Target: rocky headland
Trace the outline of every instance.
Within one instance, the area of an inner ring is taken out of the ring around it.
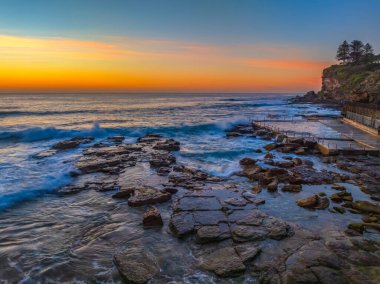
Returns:
[[[359,64],[343,64],[333,65],[323,70],[322,75],[322,83],[321,90],[317,92],[311,91],[301,97],[297,97],[293,102],[305,102],[329,104],[336,104],[341,105],[348,102],[357,102],[374,104],[379,105],[380,103],[380,63],[363,63]]]

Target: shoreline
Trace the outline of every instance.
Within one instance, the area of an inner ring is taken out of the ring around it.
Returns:
[[[284,283],[298,283],[299,279],[306,279],[311,283],[322,277],[334,277],[339,283],[363,277],[370,283],[373,279],[359,272],[355,259],[346,254],[378,261],[374,254],[379,249],[373,241],[364,240],[360,233],[367,229],[376,229],[379,207],[364,201],[353,200],[354,194],[345,189],[359,181],[338,173],[326,171],[321,176],[307,157],[312,156],[319,157],[312,141],[293,139],[271,132],[254,124],[237,126],[225,134],[232,139],[243,136],[250,137],[255,135],[269,143],[262,149],[263,155],[259,160],[247,158],[240,161],[242,170],[236,177],[254,185],[252,189],[241,187],[235,177],[224,179],[179,164],[173,154],[181,148],[177,141],[153,134],[142,137],[134,144],[123,144],[124,136],[110,137],[85,149],[76,164],[77,169],[72,174],[76,180],[71,184],[60,189],[58,193],[62,198],[93,190],[125,204],[132,208],[138,208],[141,223],[135,225],[147,232],[164,226],[170,235],[186,242],[195,258],[194,270],[208,272],[221,281],[226,277],[240,282],[238,275],[253,277],[263,282],[279,279]],[[274,217],[259,208],[266,205],[261,192],[281,192],[291,196],[310,189],[309,184],[328,185],[327,193],[319,192],[299,199],[292,205],[308,212],[325,212],[339,217],[348,214],[364,214],[365,221],[349,224],[347,231],[338,228],[320,232],[307,230],[298,224]],[[119,248],[113,260],[121,276],[133,282],[142,283],[152,278],[159,280],[162,269],[161,265],[170,254],[164,257],[155,255],[145,246]],[[39,156],[40,159],[91,142],[89,136],[60,142]],[[135,171],[142,172],[137,180],[127,180]],[[362,251],[363,244],[371,247],[371,252]],[[144,271],[140,274],[131,276],[131,271]],[[334,157],[328,157],[328,163],[335,163]],[[313,263],[311,271],[309,265],[305,267],[305,263]],[[169,213],[169,218],[160,215]],[[163,210],[162,205],[171,208]]]
[[[297,137],[287,136],[255,123],[232,124],[217,126],[217,135],[211,139],[215,128],[207,127],[201,132],[208,140],[197,143],[216,143],[220,139],[232,147],[238,144],[239,160],[227,159],[232,172],[227,175],[213,174],[212,168],[204,169],[196,162],[197,156],[192,158],[193,164],[186,162],[186,152],[193,154],[188,144],[170,133],[141,132],[136,142],[128,136],[108,134],[100,137],[82,136],[64,140],[54,139],[55,144],[31,157],[39,165],[64,157],[70,165],[71,182],[37,201],[21,203],[1,214],[0,230],[5,234],[16,235],[23,240],[23,246],[14,246],[10,240],[6,246],[12,251],[11,260],[19,263],[22,270],[27,263],[33,270],[26,270],[32,282],[49,278],[62,282],[79,281],[144,283],[150,279],[151,283],[165,283],[169,281],[234,283],[246,281],[264,283],[275,281],[282,283],[330,283],[330,278],[340,283],[364,281],[375,284],[380,241],[378,229],[380,212],[377,203],[380,199],[377,188],[380,181],[380,159],[355,156],[322,156],[316,148],[315,141]],[[311,131],[320,115],[313,116],[306,110],[297,112],[297,123],[291,125],[293,132],[300,122],[312,124],[299,125],[300,131]],[[21,281],[24,276],[4,259],[0,276],[15,282]],[[49,256],[47,261],[35,256],[36,251],[43,252]],[[281,118],[281,111],[273,112],[271,119]],[[331,116],[335,112],[321,111],[321,115]],[[230,149],[216,147],[217,151],[225,152]],[[39,240],[29,244],[30,236]]]

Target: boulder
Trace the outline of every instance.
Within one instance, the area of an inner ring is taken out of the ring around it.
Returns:
[[[313,207],[317,206],[319,198],[318,195],[314,195],[309,197],[297,200],[296,202],[298,206],[302,207],[311,208],[315,208]]]
[[[119,272],[126,281],[127,283],[142,284],[147,283],[151,279],[157,274],[159,273],[159,268],[154,257],[146,252],[141,248],[133,246],[119,253],[114,256],[114,262]]]
[[[302,199],[297,200],[296,202],[298,206],[306,208],[319,209],[325,209],[330,206],[329,205],[330,203],[328,198],[326,197],[321,197],[317,195],[315,195]]]
[[[163,224],[163,223],[159,209],[153,206],[149,208],[148,208],[146,212],[144,213],[143,218],[143,225],[146,226],[162,226]]]

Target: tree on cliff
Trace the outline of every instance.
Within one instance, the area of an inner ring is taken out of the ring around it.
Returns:
[[[364,44],[359,40],[353,40],[350,45],[350,58],[353,63],[357,63],[361,61],[363,59],[364,51]]]
[[[338,49],[336,57],[339,61],[342,61],[344,63],[348,62],[350,59],[350,47],[347,41],[345,40],[338,48]]]
[[[364,52],[363,57],[364,61],[368,62],[372,62],[374,58],[375,57],[373,48],[372,47],[368,42],[364,47]]]

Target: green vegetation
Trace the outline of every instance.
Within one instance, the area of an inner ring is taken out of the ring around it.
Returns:
[[[338,47],[336,58],[343,64],[352,63],[350,64],[372,63],[376,58],[372,46],[368,43],[364,45],[362,41],[358,40],[353,40],[350,45],[346,40]]]

